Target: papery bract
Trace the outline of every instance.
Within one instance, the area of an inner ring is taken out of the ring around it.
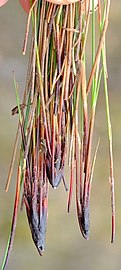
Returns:
[[[31,4],[30,6],[30,0],[19,0],[22,7],[25,11],[25,12],[29,13],[30,8]],[[33,0],[33,2],[34,2],[34,1]]]
[[[65,5],[79,1],[77,0],[48,0],[48,2],[55,4],[61,5]],[[31,4],[30,6],[30,0],[19,0],[23,9],[28,13],[29,13],[30,8]],[[34,2],[34,0],[31,1]]]
[[[7,3],[8,0],[0,0],[0,7],[1,7],[6,3]]]

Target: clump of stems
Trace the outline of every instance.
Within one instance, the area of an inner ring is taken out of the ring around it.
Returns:
[[[105,38],[108,23],[110,0],[98,1],[98,6],[95,8],[95,1],[92,0],[92,7],[90,7],[90,1],[86,0],[63,6],[56,5],[43,1],[35,1],[30,10],[28,20],[23,52],[25,55],[27,44],[30,21],[32,21],[32,34],[30,56],[28,68],[26,84],[23,102],[20,103],[17,83],[14,77],[14,86],[16,94],[17,105],[12,111],[13,115],[18,113],[19,117],[19,121],[8,179],[6,186],[6,192],[8,189],[14,165],[19,132],[21,135],[21,144],[14,209],[11,230],[1,270],[5,269],[7,264],[13,242],[17,218],[20,195],[22,195],[22,200],[21,204],[25,206],[32,237],[40,255],[42,255],[44,250],[47,219],[49,186],[57,188],[62,180],[66,189],[64,171],[65,161],[68,156],[68,164],[70,172],[70,181],[68,199],[68,213],[70,209],[74,180],[76,183],[76,203],[78,220],[81,232],[85,239],[89,239],[90,221],[90,203],[91,187],[95,162],[99,144],[98,142],[93,158],[92,155],[93,137],[96,109],[102,76],[104,79],[104,89],[105,95],[109,145],[110,174],[112,219],[112,231],[111,242],[114,242],[115,228],[115,210],[114,187],[112,142],[112,134],[109,109],[107,78],[106,53]],[[87,78],[86,48],[89,25],[91,25],[92,39],[92,66],[88,80]],[[97,34],[95,28],[97,23],[99,32]],[[96,44],[96,33],[98,38],[98,44]]]

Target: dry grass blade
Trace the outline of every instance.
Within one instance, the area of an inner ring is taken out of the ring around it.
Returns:
[[[11,250],[13,243],[15,231],[15,229],[17,221],[18,208],[19,204],[20,193],[20,189],[21,173],[21,168],[19,165],[18,170],[17,178],[16,191],[15,197],[14,208],[12,222],[11,229],[7,245],[5,256],[3,261],[1,270],[5,270],[7,266],[9,257],[10,255]]]
[[[18,124],[18,127],[15,139],[13,150],[11,161],[9,171],[7,180],[5,188],[5,191],[8,192],[9,187],[13,171],[14,167],[14,165],[16,157],[17,147],[18,143],[18,139],[20,126]]]

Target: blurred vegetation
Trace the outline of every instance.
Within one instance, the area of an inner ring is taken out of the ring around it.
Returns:
[[[120,19],[121,1],[112,1],[111,7],[109,27],[107,37],[107,52],[109,80],[109,91],[111,115],[113,131],[114,158],[115,178],[116,204],[116,239],[114,244],[110,244],[111,223],[110,196],[110,188],[108,178],[108,164],[109,166],[108,155],[107,130],[105,111],[105,102],[103,94],[103,85],[98,103],[95,127],[94,140],[94,145],[98,138],[101,140],[97,159],[92,188],[91,199],[91,227],[90,240],[86,241],[81,237],[78,226],[75,208],[75,199],[73,194],[73,201],[70,214],[67,214],[67,195],[62,184],[56,191],[50,188],[49,207],[49,215],[46,242],[46,250],[44,256],[40,258],[32,241],[25,213],[25,211],[19,213],[14,245],[8,269],[13,270],[19,268],[19,270],[32,269],[71,269],[78,269],[119,270],[121,262],[120,250],[121,242],[121,206],[120,185],[121,165],[120,167],[121,155],[121,120],[121,93],[120,89],[121,81],[121,50]],[[4,190],[6,180],[17,126],[17,117],[11,117],[11,110],[15,105],[15,98],[13,88],[13,78],[12,71],[15,70],[16,76],[19,83],[21,97],[23,92],[25,82],[27,66],[27,57],[22,57],[22,48],[25,30],[26,16],[19,5],[19,1],[8,1],[8,5],[0,9],[0,104],[0,262],[3,255],[11,222],[16,178],[16,170],[15,170],[9,192],[6,194]],[[66,175],[67,184],[68,182],[69,172],[67,170]]]

